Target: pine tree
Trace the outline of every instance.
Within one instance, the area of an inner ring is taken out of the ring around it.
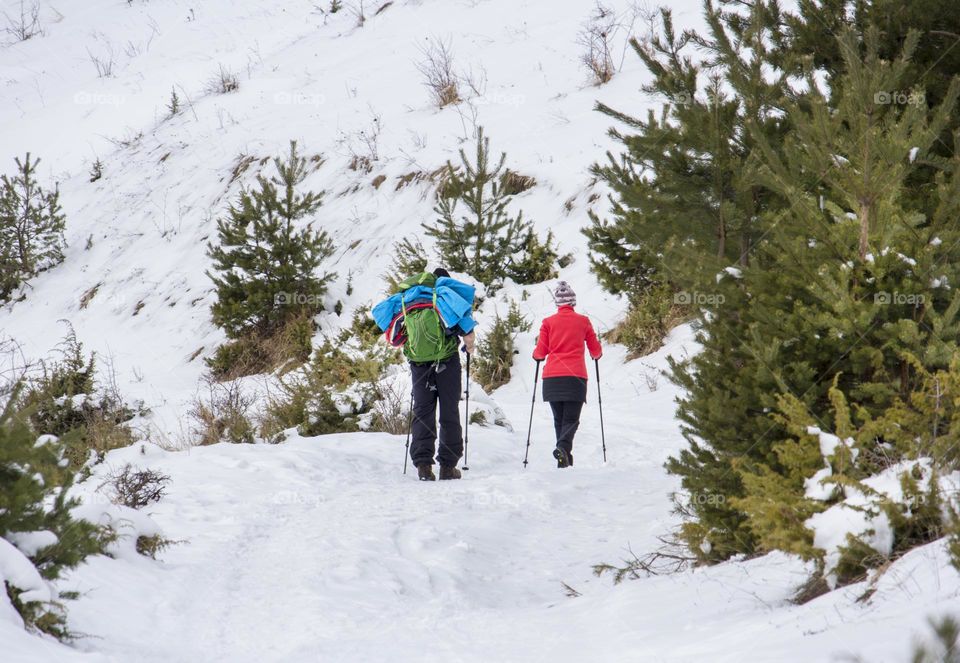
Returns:
[[[931,110],[942,104],[952,79],[960,69],[960,16],[951,0],[916,0],[906,3],[896,0],[871,0],[867,2],[852,0],[807,0],[798,6],[796,16],[786,16],[790,36],[788,47],[796,73],[802,74],[803,62],[809,60],[819,69],[823,70],[830,85],[844,72],[844,60],[834,36],[847,27],[862,34],[867,26],[877,26],[880,32],[877,44],[879,57],[890,62],[897,58],[910,30],[919,31],[920,37],[902,81],[909,81],[909,87],[876,91],[890,104],[921,103]],[[905,194],[916,197],[925,203],[924,213],[931,214],[937,203],[934,197],[929,197],[931,181],[936,174],[936,169],[921,166],[911,174]],[[960,114],[953,114],[931,151],[938,156],[949,159],[954,151],[953,135],[960,126]],[[910,88],[923,89],[922,97],[912,96]]]
[[[819,89],[813,69],[807,71],[808,93],[785,107],[794,127],[779,147],[764,138],[758,124],[750,125],[757,145],[746,176],[793,204],[767,213],[767,234],[755,249],[755,262],[738,277],[719,282],[727,301],[713,310],[704,325],[705,350],[686,365],[675,367],[677,379],[687,390],[679,411],[692,447],[667,463],[689,492],[725,495],[723,509],[692,507],[696,520],[686,532],[694,549],[710,548],[712,559],[752,550],[770,545],[766,514],[752,506],[769,503],[772,489],[783,492],[777,500],[786,504],[801,498],[797,466],[783,457],[792,436],[776,413],[785,394],[799,401],[816,423],[831,421],[837,414],[836,399],[829,398],[832,383],[861,422],[878,417],[900,397],[910,393],[922,378],[906,358],[916,355],[929,370],[946,366],[958,346],[960,299],[948,288],[958,277],[958,232],[953,221],[960,210],[960,167],[932,156],[932,147],[953,113],[958,90],[956,83],[929,120],[925,105],[885,105],[876,92],[901,86],[918,36],[912,33],[904,44],[904,56],[891,63],[878,57],[878,32],[870,28],[862,38],[849,30],[839,41],[845,69],[828,94]],[[943,168],[935,182],[936,210],[926,216],[924,201],[907,194],[918,166]],[[860,451],[864,459],[875,457],[883,440],[867,436]]]
[[[172,88],[170,100],[167,105],[168,112],[171,117],[177,115],[181,109],[179,96],[178,96],[175,88]]]
[[[522,251],[519,257],[506,267],[506,275],[518,284],[531,284],[540,283],[557,277],[557,266],[565,264],[564,259],[569,260],[569,254],[564,258],[560,257],[554,242],[554,236],[552,231],[548,231],[546,238],[541,240],[532,227],[528,227],[525,238],[522,244]]]
[[[447,163],[447,178],[439,188],[435,209],[438,219],[422,225],[427,235],[435,239],[438,257],[449,270],[468,274],[479,281],[495,288],[506,276],[520,283],[531,283],[527,279],[544,280],[554,273],[553,263],[557,255],[550,243],[552,238],[542,245],[533,234],[532,224],[524,220],[521,211],[515,217],[506,212],[512,196],[505,192],[503,182],[506,154],[502,152],[496,164],[491,165],[489,142],[481,127],[478,132],[475,160],[471,162],[464,150],[460,150],[461,167]]]
[[[409,276],[426,270],[428,263],[426,251],[419,238],[405,238],[393,245],[393,256],[389,270],[384,276],[386,283],[386,291],[391,294],[396,292],[400,283]]]
[[[238,202],[230,207],[228,217],[218,221],[218,244],[208,246],[208,254],[214,261],[214,273],[208,272],[216,287],[218,301],[212,306],[213,319],[233,340],[250,335],[264,340],[278,333],[292,320],[323,311],[323,297],[334,274],[318,272],[322,262],[333,254],[334,247],[326,232],[313,230],[311,221],[304,226],[301,222],[313,215],[322,203],[322,194],[311,192],[301,193],[296,190],[308,175],[306,160],[297,153],[296,144],[292,140],[287,160],[274,159],[277,175],[269,178],[258,174],[256,190],[242,192]]]
[[[85,356],[82,345],[71,331],[62,345],[62,359],[51,364],[43,363],[43,374],[26,383],[19,407],[28,414],[32,429],[39,434],[55,435],[61,438],[65,456],[71,469],[76,470],[91,462],[100,462],[107,451],[133,443],[133,433],[125,423],[145,411],[129,406],[116,392],[97,389],[95,381],[95,354]]]
[[[731,264],[748,264],[753,243],[765,230],[756,226],[761,211],[779,203],[755,183],[744,178],[745,166],[755,141],[746,128],[746,122],[762,123],[765,135],[772,137],[786,130],[776,119],[786,93],[784,75],[767,77],[782,56],[770,43],[779,44],[783,40],[776,6],[754,1],[748,14],[719,10],[707,1],[706,14],[710,34],[676,33],[670,10],[661,10],[661,33],[642,43],[633,38],[630,44],[654,78],[642,91],[668,98],[660,116],[649,110],[646,120],[598,103],[597,109],[631,131],[610,128],[609,135],[625,147],[620,155],[607,154],[607,163],[594,165],[593,172],[612,188],[610,221],[591,213],[592,225],[584,231],[588,238],[593,268],[607,289],[636,297],[650,286],[667,282],[691,290],[706,287],[718,271]],[[709,54],[706,62],[696,62],[687,53],[694,44]]]
[[[56,579],[66,570],[74,567],[89,555],[103,552],[112,535],[106,530],[86,521],[73,519],[69,512],[79,503],[67,495],[75,474],[64,464],[64,441],[52,436],[39,437],[29,424],[29,412],[17,409],[19,390],[17,387],[0,414],[0,534],[7,538],[18,533],[50,532],[53,540],[29,556],[42,577],[48,580]],[[16,607],[28,625],[61,638],[69,637],[62,612],[56,603],[21,600],[22,589],[8,585],[7,589]]]
[[[516,302],[511,300],[506,317],[501,317],[498,312],[489,332],[480,339],[474,361],[475,370],[474,378],[488,393],[509,381],[513,362],[516,338],[519,333],[530,332],[531,322],[521,314]]]
[[[59,190],[55,187],[53,191],[45,190],[36,180],[36,169],[40,162],[39,158],[32,161],[28,152],[23,161],[16,157],[17,172],[14,176],[0,175],[0,301],[7,299],[23,283],[38,273],[58,264],[63,260],[65,218],[59,203]]]

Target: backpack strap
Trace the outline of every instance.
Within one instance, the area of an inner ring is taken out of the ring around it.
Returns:
[[[436,289],[434,289],[432,299],[432,308],[436,311],[437,315],[439,329],[438,330],[438,336],[437,349],[438,353],[442,348],[445,335],[443,327],[443,322],[437,307],[437,296]]]
[[[394,347],[400,347],[404,345],[408,338],[404,324],[406,315],[410,312],[425,308],[431,308],[432,304],[424,301],[420,301],[408,307],[402,302],[402,310],[394,316],[384,333],[386,339],[389,344]]]

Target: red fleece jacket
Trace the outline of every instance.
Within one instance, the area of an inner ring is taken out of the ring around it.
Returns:
[[[602,349],[591,323],[586,316],[576,313],[572,306],[561,306],[555,314],[543,320],[537,344],[532,357],[537,360],[547,359],[543,372],[543,378],[567,376],[588,378],[584,355],[584,342],[592,358],[597,359],[602,355]]]

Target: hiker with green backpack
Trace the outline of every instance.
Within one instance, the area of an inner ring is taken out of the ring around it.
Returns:
[[[422,481],[437,480],[433,472],[434,455],[440,466],[439,480],[460,479],[461,474],[457,466],[463,454],[463,439],[459,408],[462,385],[459,351],[461,339],[466,353],[472,354],[475,340],[472,310],[475,291],[473,287],[450,277],[446,270],[439,268],[431,272],[425,272],[407,278],[397,286],[393,295],[373,308],[371,314],[391,345],[401,348],[410,365],[413,386],[412,439],[410,457]],[[439,437],[437,427],[437,408],[439,404]]]

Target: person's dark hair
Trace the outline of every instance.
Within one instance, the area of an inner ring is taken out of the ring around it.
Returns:
[[[442,268],[436,268],[433,272],[434,276],[439,277],[449,277],[450,275],[448,271],[446,269]]]

